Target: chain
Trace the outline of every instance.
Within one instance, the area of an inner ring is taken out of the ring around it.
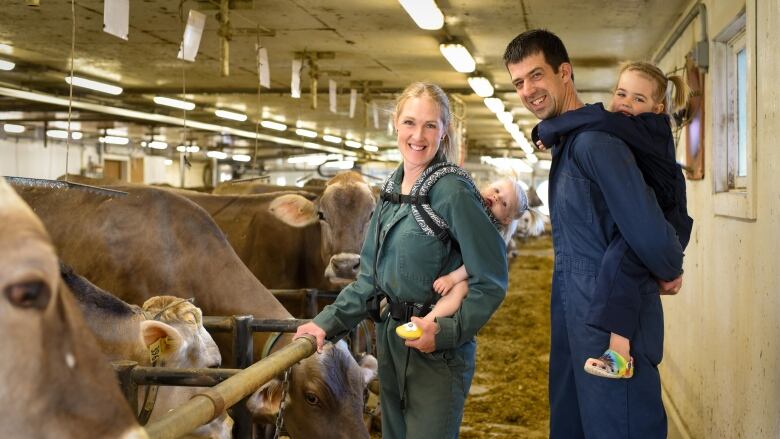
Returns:
[[[289,375],[291,368],[285,369],[284,377],[282,385],[282,392],[280,401],[279,410],[276,420],[275,425],[275,430],[274,439],[278,439],[283,427],[283,418],[285,406],[285,402],[286,396],[288,392],[289,386]]]

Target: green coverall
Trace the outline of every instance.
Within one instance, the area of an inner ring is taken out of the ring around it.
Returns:
[[[474,373],[476,344],[475,335],[497,309],[506,294],[508,273],[505,245],[496,228],[486,215],[478,195],[464,179],[453,174],[442,176],[429,192],[432,209],[449,224],[451,240],[445,242],[424,234],[415,220],[409,204],[393,204],[387,201],[378,205],[370,222],[361,254],[360,272],[356,281],[346,287],[332,305],[326,307],[313,321],[330,336],[341,335],[367,317],[366,301],[374,291],[374,277],[376,273],[378,286],[392,301],[423,303],[432,298],[434,280],[464,264],[468,273],[469,293],[454,316],[437,319],[441,331],[435,337],[436,351],[427,354],[404,346],[404,341],[394,333],[395,327],[404,323],[387,316],[377,327],[377,336],[383,439],[419,438],[428,439],[457,438],[465,400]],[[396,190],[401,187],[403,168],[401,164],[394,174]],[[377,270],[374,274],[374,258],[378,258]],[[379,248],[376,252],[377,227]]]

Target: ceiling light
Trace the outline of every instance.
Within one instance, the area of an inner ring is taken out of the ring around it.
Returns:
[[[491,83],[487,78],[479,76],[469,77],[468,82],[471,87],[478,96],[485,98],[492,96],[494,92],[494,89]]]
[[[125,126],[125,128],[111,128],[106,130],[105,134],[109,136],[111,136],[126,137],[128,134],[128,130]]]
[[[318,134],[314,131],[309,130],[301,128],[298,128],[294,131],[297,135],[309,138],[316,138]]]
[[[0,70],[9,71],[15,68],[15,63],[6,60],[0,59]]]
[[[504,105],[500,98],[490,97],[484,99],[485,105],[494,113],[498,113],[504,111]]]
[[[236,161],[243,162],[249,162],[251,159],[252,158],[248,155],[237,154],[232,156],[232,159]]]
[[[155,149],[159,149],[162,150],[167,149],[168,145],[167,143],[162,141],[156,140],[155,140],[148,143],[148,147]]]
[[[322,137],[324,141],[332,143],[337,143],[335,144],[341,143],[342,139],[342,138],[335,136],[327,134]]]
[[[222,160],[227,158],[227,153],[220,151],[208,151],[206,154],[208,157]]]
[[[532,154],[526,154],[525,159],[529,164],[533,164],[539,161],[535,154],[531,153]]]
[[[223,118],[237,121],[242,122],[246,121],[248,117],[246,114],[229,111],[227,110],[218,109],[214,111],[216,116]]]
[[[462,44],[446,44],[442,43],[440,46],[440,50],[443,55],[453,67],[457,71],[463,73],[470,73],[474,71],[476,67],[476,63],[474,59],[467,49]]]
[[[180,145],[175,148],[179,152],[186,152],[195,153],[200,151],[200,148],[196,145],[192,145],[188,146],[184,145]]]
[[[70,76],[64,78],[67,83],[75,86],[89,89],[113,95],[118,95],[122,93],[123,89],[117,86],[104,83],[83,78],[75,76]]]
[[[352,148],[361,148],[363,145],[359,142],[352,140],[347,140],[344,142],[346,146],[348,146]]]
[[[164,162],[165,165],[168,166],[172,165],[173,163],[174,162],[170,159],[165,159]]]
[[[511,124],[513,120],[513,116],[511,112],[507,111],[501,111],[503,112],[496,113],[497,119],[503,123],[501,124]]]
[[[333,168],[341,170],[348,170],[354,168],[354,162],[345,160],[338,160],[336,161],[330,161],[323,163],[323,167],[329,168]]]
[[[125,137],[113,136],[109,135],[107,136],[103,136],[98,138],[99,142],[102,143],[121,145],[125,145],[129,143],[129,139]]]
[[[277,122],[265,120],[260,121],[260,125],[266,128],[278,131],[285,131],[288,127],[284,124]]]
[[[549,160],[540,160],[538,164],[539,169],[550,170],[551,166],[551,161]]]
[[[11,54],[13,51],[12,47],[9,45],[0,43],[0,52],[8,54]]]
[[[68,132],[64,130],[47,130],[45,134],[49,137],[60,139],[68,139]],[[75,140],[79,140],[83,137],[83,133],[77,131],[71,132],[71,138]]]
[[[195,104],[191,102],[159,96],[155,96],[153,99],[156,104],[162,105],[180,109],[189,111],[195,109]]]
[[[414,21],[421,29],[430,30],[436,30],[442,28],[444,22],[444,18],[443,14],[436,4],[434,0],[398,0],[402,6]]]
[[[26,130],[25,126],[13,124],[4,124],[3,128],[6,133],[10,133],[17,134],[22,133]]]
[[[375,145],[365,144],[363,147],[364,150],[371,152],[378,152],[379,149],[377,145]]]

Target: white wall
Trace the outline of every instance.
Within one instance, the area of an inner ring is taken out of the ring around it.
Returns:
[[[718,121],[713,117],[712,98],[712,69],[706,77],[705,86],[705,179],[698,181],[688,181],[688,208],[695,221],[691,242],[686,252],[684,284],[680,295],[663,299],[666,321],[665,357],[660,369],[670,418],[681,437],[706,438],[780,438],[780,372],[777,368],[780,360],[780,193],[780,151],[777,144],[780,133],[780,32],[780,6],[777,1],[757,0],[757,39],[756,142],[757,206],[755,220],[716,215],[713,190],[713,149],[715,145],[711,134]],[[710,40],[735,18],[745,1],[728,2],[709,0],[704,2],[707,7],[708,31]],[[680,64],[699,36],[698,20],[682,37],[661,64],[665,72]]]
[[[85,148],[75,142],[71,144],[67,155],[65,144],[61,142],[49,141],[47,147],[43,147],[43,142],[38,140],[20,139],[10,137],[0,138],[0,175],[50,179],[55,179],[65,173],[66,165],[66,154],[68,157],[68,172],[78,174],[82,166],[82,155]]]

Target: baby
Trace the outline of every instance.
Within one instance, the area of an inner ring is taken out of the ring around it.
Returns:
[[[507,228],[513,221],[518,220],[528,208],[527,195],[518,182],[510,178],[503,178],[490,184],[481,190],[481,196],[493,215],[503,228]],[[468,293],[468,274],[464,264],[457,269],[434,280],[433,289],[442,296],[424,319],[431,321],[438,317],[453,316]],[[511,240],[511,236],[507,237],[502,233],[506,241]]]

